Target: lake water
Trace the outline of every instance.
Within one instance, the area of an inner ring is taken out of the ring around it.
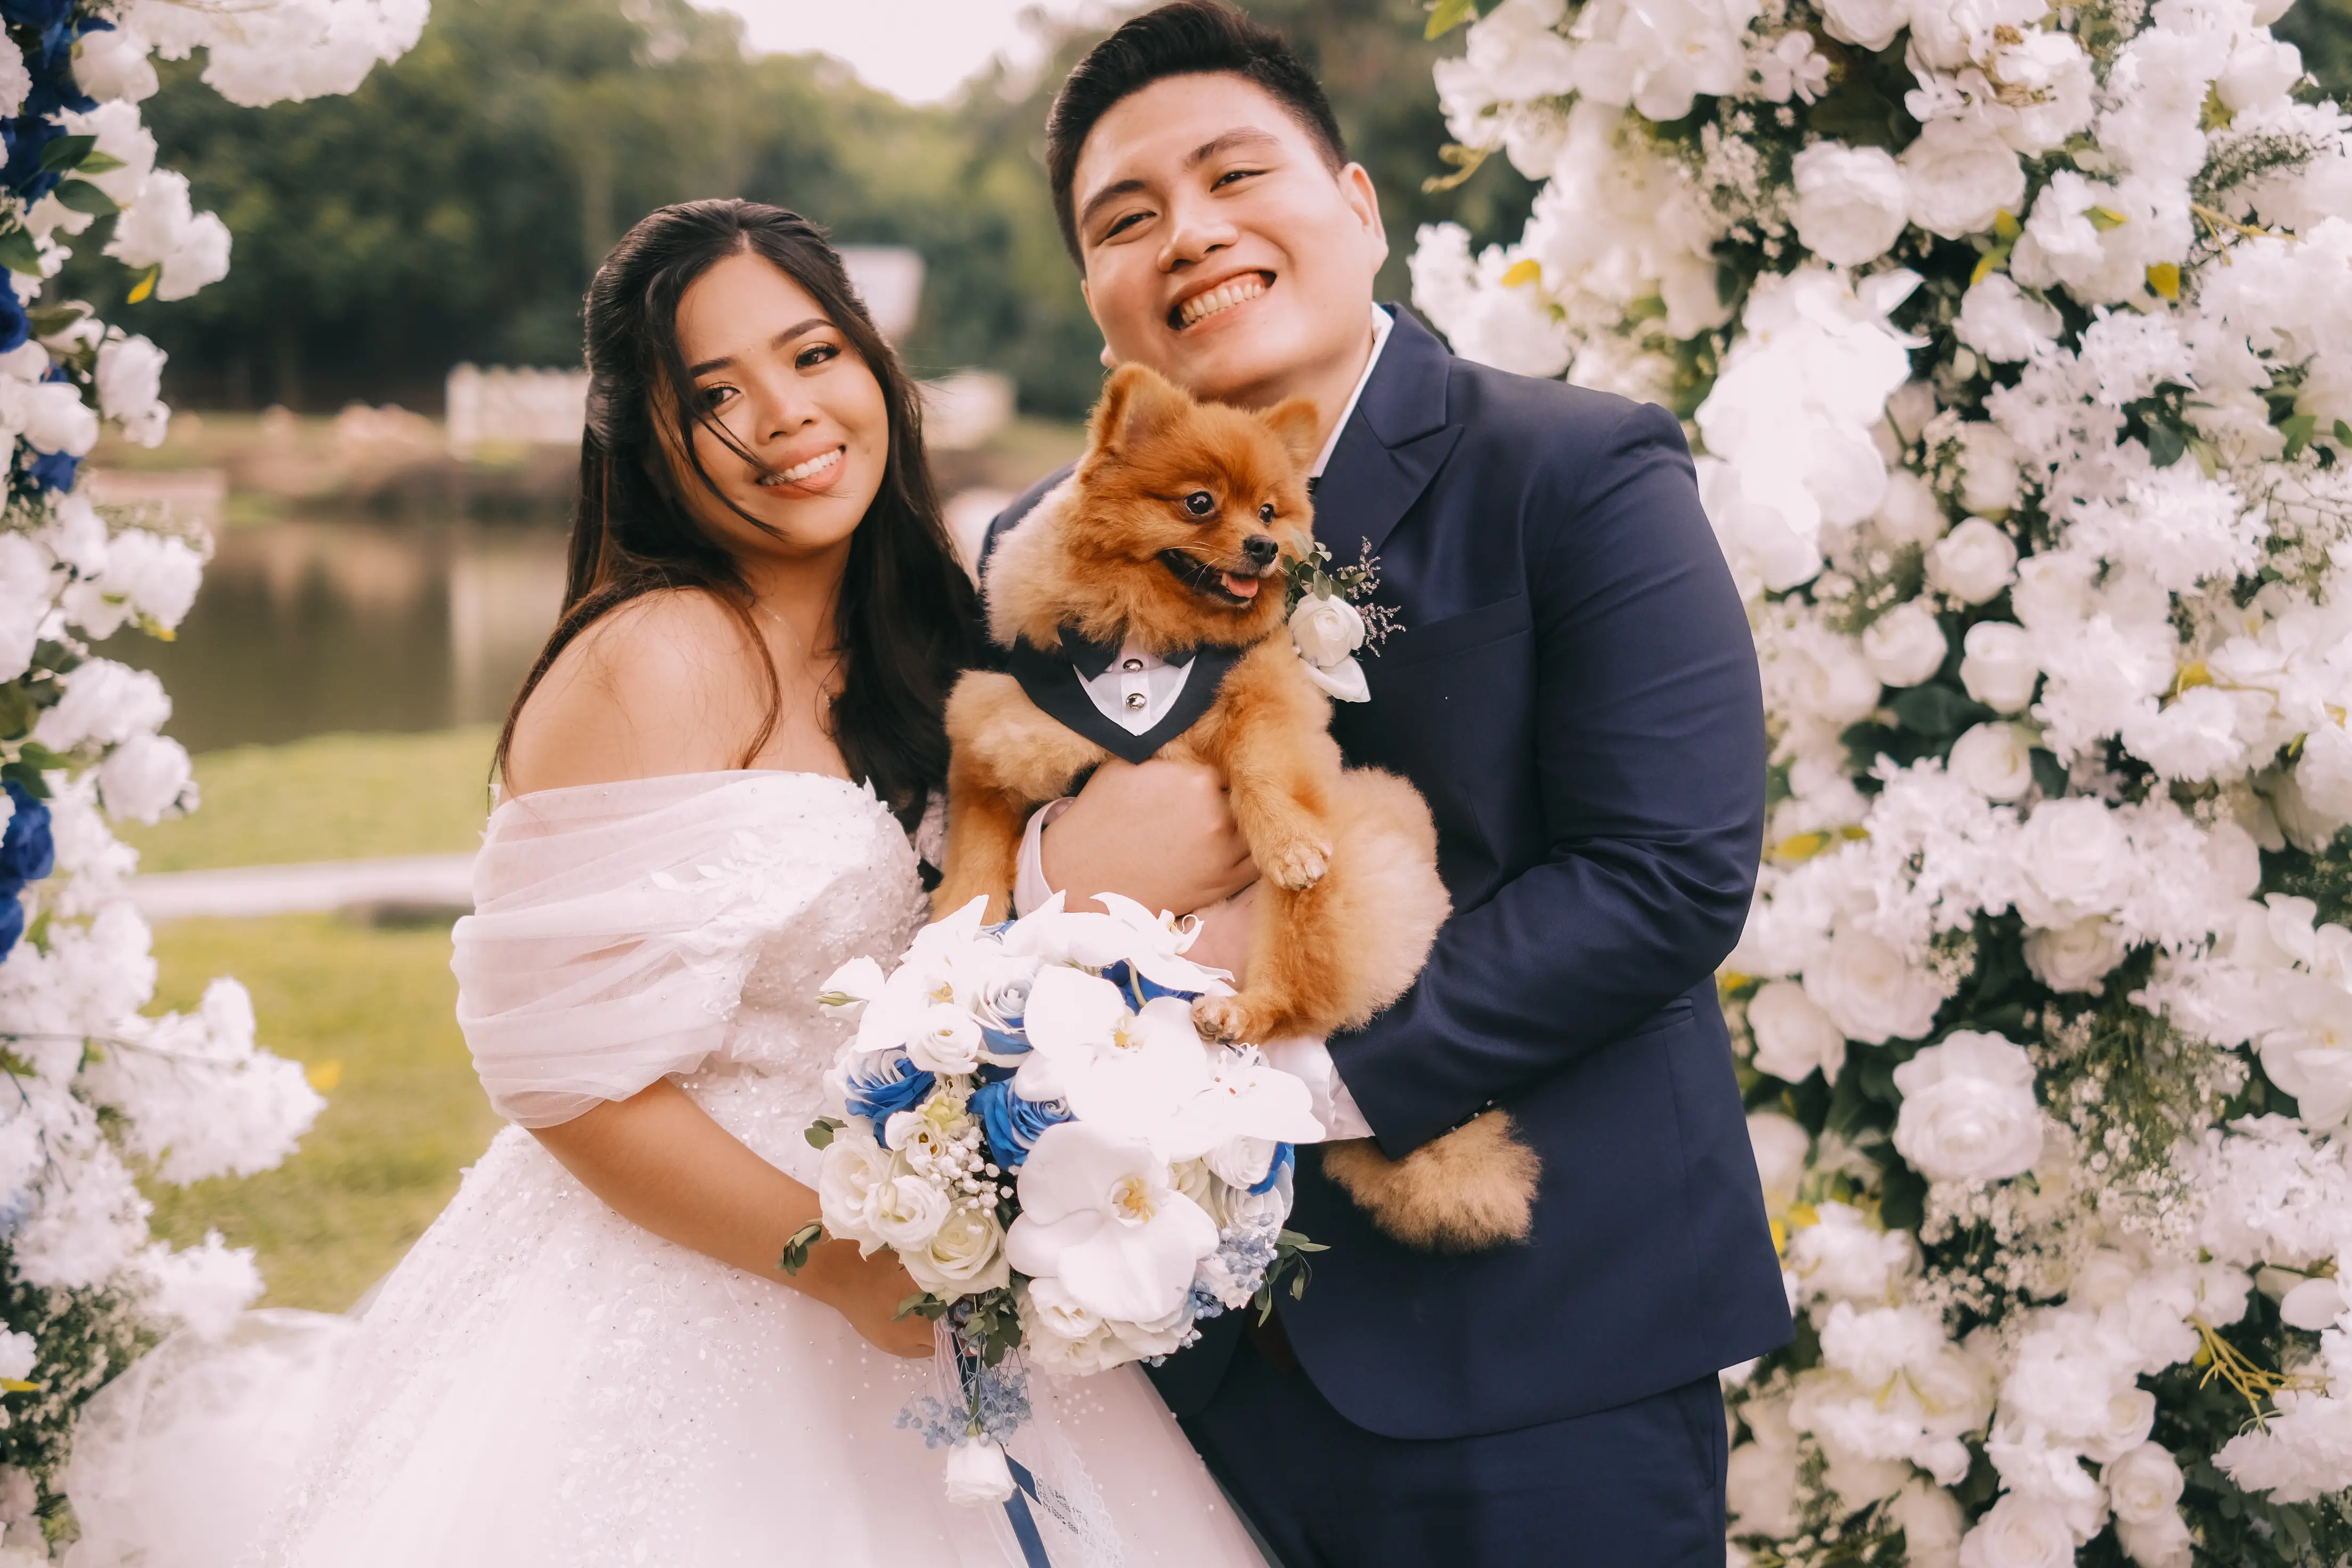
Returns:
[[[216,529],[215,552],[194,607],[172,643],[125,631],[101,647],[103,654],[158,673],[175,704],[166,731],[197,752],[246,743],[274,743],[335,731],[414,731],[500,720],[559,613],[562,590],[565,533],[561,526],[320,518]]]

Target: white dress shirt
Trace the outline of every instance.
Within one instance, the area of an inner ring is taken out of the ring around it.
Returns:
[[[1100,676],[1081,681],[1092,704],[1108,719],[1132,733],[1143,734],[1160,720],[1183,689],[1192,664],[1173,668],[1131,641]],[[1341,1079],[1321,1037],[1297,1037],[1266,1043],[1265,1048],[1271,1064],[1305,1080],[1315,1100],[1315,1112],[1332,1140],[1370,1136],[1370,1127]],[[1054,893],[1042,870],[1043,829],[1067,809],[1072,801],[1067,796],[1037,809],[1026,824],[1019,856],[1013,903],[1016,916],[1043,905]],[[1363,393],[1392,329],[1392,317],[1376,304],[1371,309],[1372,346],[1364,369],[1309,472],[1311,479],[1320,478]]]

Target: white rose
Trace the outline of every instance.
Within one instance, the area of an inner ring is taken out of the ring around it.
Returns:
[[[1904,1531],[1907,1568],[1956,1568],[1966,1519],[1957,1501],[1942,1488],[1914,1479],[1894,1501],[1890,1508],[1895,1524]]]
[[[2011,1493],[2002,1496],[1963,1539],[1957,1559],[1960,1568],[2073,1568],[2075,1559],[2075,1538],[2062,1509]]]
[[[1849,1039],[1876,1046],[1893,1037],[1921,1038],[1931,1029],[1944,994],[1933,977],[1877,937],[1854,928],[1839,930],[1803,974],[1804,990]]]
[[[2014,801],[2025,795],[2033,783],[2031,750],[2025,731],[2013,723],[1995,721],[1974,726],[1955,742],[1948,761],[1950,773],[1990,799],[2005,802]]]
[[[121,597],[123,609],[137,614],[167,629],[176,628],[192,606],[202,578],[203,559],[194,549],[182,540],[135,528],[118,532],[108,546],[97,587],[102,595]]]
[[[935,1003],[925,1013],[919,1028],[904,1042],[908,1057],[919,1070],[943,1074],[969,1074],[977,1068],[983,1043],[978,1022],[961,1008],[948,1003]]]
[[[2147,1442],[2156,1415],[2155,1394],[2136,1386],[2115,1391],[2101,1412],[2098,1426],[2081,1442],[2084,1455],[2096,1462],[2105,1463]]]
[[[100,784],[106,809],[111,816],[152,824],[180,803],[192,787],[192,765],[187,752],[178,742],[160,735],[135,734],[110,750],[100,770]]]
[[[837,1131],[821,1156],[817,1184],[821,1219],[826,1230],[840,1238],[867,1242],[878,1240],[868,1223],[875,1192],[891,1174],[894,1157],[876,1141],[864,1120],[854,1119]]]
[[[1932,545],[1946,531],[1947,521],[1944,510],[1932,488],[1919,476],[1907,469],[1897,468],[1888,473],[1886,488],[1874,516],[1880,532],[1890,544]],[[1895,403],[1890,399],[1890,418]]]
[[[2118,1541],[2137,1568],[2192,1568],[2195,1553],[2192,1539],[2186,1524],[2176,1511],[2145,1522],[2118,1521],[2115,1528]]]
[[[2049,988],[2063,993],[2092,993],[2099,990],[2102,979],[2123,959],[2126,948],[2112,924],[2103,917],[2093,915],[2057,930],[2036,930],[2030,933],[2022,947],[2028,969]]]
[[[2145,1442],[2119,1455],[2103,1468],[2102,1478],[2107,1489],[2110,1505],[2118,1519],[2133,1522],[2148,1522],[2174,1514],[2184,1489],[2184,1476],[2172,1454],[2158,1443]]]
[[[1909,222],[1949,240],[1990,229],[2000,211],[2016,211],[2023,201],[2027,180],[2017,153],[1982,122],[1941,119],[1929,121],[1899,160],[1907,188]]]
[[[1910,0],[1824,0],[1822,7],[1826,22],[1826,30],[1835,38],[1858,45],[1873,53],[1885,49],[1910,21]]]
[[[919,1247],[900,1250],[899,1258],[916,1282],[935,1296],[947,1301],[1010,1284],[1010,1268],[1003,1255],[1003,1231],[992,1212],[981,1208],[959,1208],[950,1214],[929,1240]]]
[[[161,378],[167,356],[146,338],[136,336],[106,343],[99,349],[94,377],[102,414],[121,425],[127,437],[141,447],[152,447],[161,445],[168,426],[169,410],[160,402]]]
[[[1801,152],[1793,162],[1794,219],[1801,243],[1834,266],[1858,267],[1884,254],[1900,236],[1906,221],[1906,192],[1901,172],[1891,154],[1875,148],[1853,148],[1825,140]]]
[[[1903,1096],[1894,1137],[1895,1147],[1909,1163],[1932,1180],[1982,1182],[2014,1176],[2031,1168],[2041,1154],[2044,1137],[2042,1113],[2033,1095],[2034,1068],[2024,1049],[2000,1035],[1958,1031],[1895,1068],[1893,1078]]]
[[[2304,73],[2298,48],[2291,43],[2266,37],[2248,38],[2232,53],[2228,63],[2212,85],[2216,93],[2228,108],[2237,113],[2284,100]]]
[[[898,1174],[879,1183],[874,1190],[868,1206],[868,1222],[875,1236],[902,1255],[921,1247],[937,1234],[950,1211],[947,1195],[929,1181],[915,1174]]]
[[[1779,1215],[1793,1203],[1804,1172],[1811,1143],[1802,1125],[1780,1112],[1759,1110],[1748,1115],[1748,1129],[1769,1214]]]
[[[28,1379],[37,1359],[37,1342],[32,1334],[16,1331],[0,1331],[0,1379],[21,1382]]]
[[[1763,985],[1748,1005],[1748,1022],[1756,1044],[1751,1065],[1759,1071],[1792,1083],[1803,1080],[1818,1069],[1826,1082],[1834,1080],[1844,1062],[1847,1040],[1829,1016],[1807,996],[1801,984],[1777,979]]]
[[[1332,668],[1361,648],[1366,637],[1366,626],[1359,610],[1340,597],[1309,595],[1303,598],[1289,617],[1288,627],[1294,646],[1308,664],[1323,669]]]
[[[135,670],[110,659],[92,658],[64,676],[65,695],[37,721],[33,739],[54,751],[65,752],[89,742],[107,746],[122,743],[135,734],[156,732],[169,718],[173,708],[158,679],[150,672]]]
[[[1991,361],[2011,363],[2030,359],[2038,348],[2054,341],[2063,325],[2058,310],[2045,302],[2026,296],[2008,273],[1995,271],[1972,285],[1963,298],[1961,312],[1955,325],[1956,336]]]
[[[1979,605],[1996,597],[2013,579],[2019,553],[2014,542],[1998,525],[1981,517],[1969,517],[1931,547],[1927,554],[1927,575],[1932,584],[1967,604]]]
[[[73,48],[73,69],[76,81],[89,96],[103,100],[140,101],[158,91],[159,80],[149,57],[151,45],[137,29],[120,25],[110,29],[84,33]]]
[[[977,1437],[967,1437],[951,1450],[946,1468],[946,1497],[951,1504],[967,1507],[992,1506],[1003,1503],[1013,1495],[1014,1484],[1003,1450],[994,1442]]]
[[[1963,686],[1971,699],[2005,714],[2021,711],[2031,703],[2041,672],[2033,656],[2032,639],[2021,628],[2010,623],[1987,621],[1970,627],[1963,639],[1964,655],[1959,671]]]
[[[2084,796],[2042,802],[2035,807],[2021,837],[2015,855],[2026,876],[2017,907],[2030,926],[2059,929],[2088,915],[2119,910],[2130,888],[2136,860],[2128,837],[2114,815],[2103,803]]]
[[[83,401],[80,390],[68,383],[44,383],[22,388],[18,395],[25,440],[40,451],[82,457],[94,446],[100,433],[99,416]]]
[[[1872,673],[1887,687],[1914,687],[1930,679],[1941,666],[1948,653],[1945,632],[1934,614],[1915,600],[1897,605],[1866,627],[1860,637],[1864,659]]]

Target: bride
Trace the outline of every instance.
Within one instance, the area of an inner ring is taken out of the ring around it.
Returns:
[[[790,213],[737,200],[666,207],[637,225],[601,267],[585,302],[591,396],[565,613],[511,713],[499,752],[504,790],[475,870],[477,912],[456,928],[460,1018],[487,1093],[511,1122],[356,1321],[257,1311],[223,1345],[171,1341],[93,1401],[65,1482],[84,1531],[73,1565],[526,1568],[530,1565],[1259,1563],[1244,1531],[1137,1369],[1030,1392],[1036,1415],[1012,1447],[1033,1486],[1006,1505],[956,1506],[904,1408],[938,1390],[931,1325],[896,1310],[917,1288],[893,1258],[828,1240],[791,1277],[778,1267],[787,1239],[818,1214],[807,1127],[840,1034],[813,1004],[818,981],[854,954],[893,957],[925,916],[917,847],[936,836],[947,756],[940,706],[957,670],[985,656],[975,602],[941,526],[919,441],[915,395],[817,229]]]

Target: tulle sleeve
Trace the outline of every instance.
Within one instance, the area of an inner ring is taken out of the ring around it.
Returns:
[[[474,870],[475,912],[456,923],[452,965],[459,984],[457,1016],[483,1087],[499,1113],[527,1128],[562,1124],[604,1100],[625,1099],[667,1075],[692,1072],[719,1048],[761,940],[788,924],[849,868],[869,864],[874,833],[899,830],[866,790],[807,773],[740,773],[696,774],[542,792],[510,800],[494,813]]]

